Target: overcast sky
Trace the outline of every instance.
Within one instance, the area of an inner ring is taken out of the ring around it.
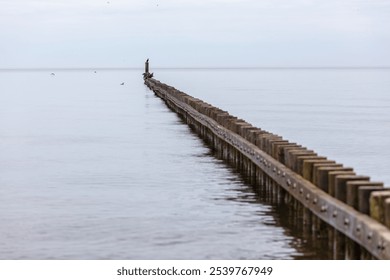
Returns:
[[[155,67],[205,67],[254,66],[390,66],[390,0],[122,0],[0,0],[0,68],[37,67],[141,67],[148,56]]]

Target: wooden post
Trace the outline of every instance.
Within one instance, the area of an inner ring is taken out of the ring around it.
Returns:
[[[376,220],[383,224],[385,223],[385,214],[384,203],[387,198],[390,198],[390,190],[383,189],[383,191],[375,191],[371,193],[370,198],[370,216]]]
[[[328,166],[330,167],[325,166],[324,167],[320,167],[315,171],[316,173],[316,178],[315,185],[316,185],[321,189],[326,192],[329,192],[329,173],[335,171],[348,171],[352,172],[353,169],[352,168],[344,167],[338,167]]]
[[[145,74],[148,74],[149,72],[149,59],[147,59],[145,63]]]
[[[371,186],[382,186],[383,188],[383,183],[379,182],[361,181],[348,181],[346,187],[346,192],[347,194],[346,203],[351,206],[357,210],[359,210],[358,193],[358,191],[360,187]]]
[[[344,175],[343,175],[340,175],[335,177],[335,187],[334,194],[335,198],[336,198],[344,202],[346,202],[347,198],[347,182],[354,181],[369,181],[370,178],[367,176]]]
[[[336,181],[336,177],[342,175],[357,175],[352,171],[330,171],[328,175],[328,194],[334,197],[335,197]]]
[[[280,145],[285,145],[292,144],[290,143],[286,140],[279,140],[277,141],[273,141],[271,144],[272,151],[271,156],[276,159],[278,159],[278,147],[280,147]]]
[[[275,144],[273,149],[274,149],[273,153],[275,156],[275,157],[279,162],[284,163],[285,152],[285,148],[301,148],[302,146],[295,143],[277,143]]]
[[[365,214],[370,215],[370,202],[369,204],[370,196],[371,192],[383,190],[383,187],[381,186],[368,186],[370,187],[363,186],[365,187],[360,187],[358,191],[358,209],[361,213]]]
[[[304,177],[304,166],[306,161],[315,160],[319,161],[320,160],[326,160],[326,157],[309,155],[298,155],[296,158],[296,164],[295,168],[297,173]]]
[[[302,172],[302,176],[306,179],[314,183],[313,176],[313,168],[315,164],[324,164],[326,165],[335,164],[335,161],[324,159],[320,159],[315,158],[311,159],[304,159],[302,162],[302,167],[300,162],[299,170]]]
[[[384,211],[385,225],[386,227],[390,228],[390,198],[387,198],[384,203],[384,210],[385,212]]]
[[[318,182],[317,178],[318,174],[317,170],[322,167],[327,168],[343,168],[343,166],[342,164],[334,163],[329,163],[323,162],[325,163],[314,163],[312,167],[310,178],[311,178],[310,181],[317,186],[318,186]],[[351,168],[348,170],[352,170],[352,168]]]
[[[302,156],[317,156],[317,155],[314,151],[310,150],[305,149],[307,148],[304,148],[300,149],[292,149],[285,153],[285,165],[296,172],[295,165],[296,167],[296,157],[301,155]]]

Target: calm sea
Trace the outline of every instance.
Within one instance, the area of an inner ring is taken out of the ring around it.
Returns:
[[[140,70],[91,70],[0,71],[0,259],[293,259],[328,258],[327,254],[291,223],[285,210],[257,194],[252,186],[237,171],[215,156],[207,145],[201,140],[144,85]],[[360,174],[390,184],[390,69],[155,69],[156,78],[242,118],[257,126],[299,143],[347,166],[352,166]]]

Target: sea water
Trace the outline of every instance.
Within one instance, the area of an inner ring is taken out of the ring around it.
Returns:
[[[287,210],[262,198],[239,172],[215,156],[210,148],[200,139],[143,84],[142,69],[116,70],[111,69],[57,70],[43,70],[37,71],[0,71],[0,259],[298,259],[325,259],[329,257],[325,249],[315,244],[289,221]],[[390,69],[153,69],[156,78],[258,126],[315,150],[320,154],[354,168],[357,173],[370,176],[374,180],[390,183],[390,151],[387,147],[390,139]]]

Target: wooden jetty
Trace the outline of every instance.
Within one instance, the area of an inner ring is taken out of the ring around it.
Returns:
[[[199,136],[207,141],[222,157],[259,182],[264,192],[289,206],[290,211],[295,211],[299,217],[297,221],[305,227],[315,236],[326,236],[334,259],[390,259],[390,189],[384,187],[383,183],[370,181],[369,177],[356,174],[352,167],[345,167],[341,164],[320,155],[296,143],[292,143],[280,136],[253,126],[249,123],[232,115],[225,111],[163,83],[153,78],[149,71],[149,65],[148,60],[145,65],[144,82],[156,95],[164,100],[167,106],[179,115]]]

